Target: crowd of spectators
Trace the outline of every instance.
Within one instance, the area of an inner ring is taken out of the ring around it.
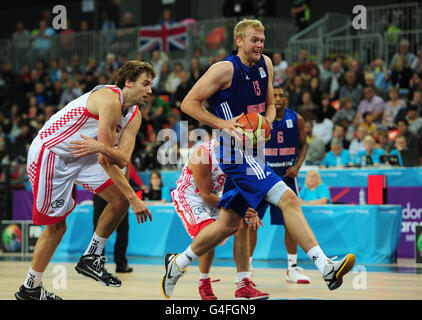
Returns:
[[[360,65],[359,61],[342,56],[323,58],[321,64],[313,63],[305,49],[301,50],[296,64],[286,60],[281,52],[270,53],[274,66],[274,86],[284,88],[289,100],[289,107],[303,116],[305,120],[305,131],[309,146],[305,164],[326,167],[341,167],[375,165],[388,162],[390,158],[383,155],[395,155],[399,165],[408,166],[421,165],[422,141],[422,47],[415,53],[409,51],[409,41],[402,39],[398,45],[398,50],[387,63],[380,56],[368,65]],[[111,84],[120,67],[128,60],[127,56],[108,53],[101,62],[90,57],[86,65],[81,62],[81,57],[75,55],[68,65],[64,58],[57,57],[50,60],[39,59],[33,69],[28,64],[16,72],[10,62],[2,63],[0,73],[0,161],[25,163],[27,148],[37,132],[50,117],[72,100],[89,91],[99,84]],[[160,155],[179,159],[181,154],[195,142],[191,140],[186,147],[181,145],[180,136],[183,130],[181,121],[187,121],[187,134],[202,125],[182,112],[180,108],[183,99],[195,83],[211,65],[226,58],[228,53],[222,48],[216,56],[209,57],[202,54],[201,48],[195,48],[193,60],[187,66],[180,62],[169,60],[165,53],[158,51],[152,52],[150,62],[158,74],[153,83],[153,92],[150,99],[141,109],[143,120],[135,148],[133,159],[137,170],[177,169],[184,165],[182,160],[163,165],[158,159]],[[28,32],[22,22],[18,23],[11,39],[24,49],[28,41],[38,41],[38,48],[47,47],[45,41],[51,31],[45,20],[41,20],[37,31]],[[123,26],[133,25],[132,16],[125,15]],[[173,129],[176,135],[160,135],[161,129]],[[103,28],[107,28],[107,19],[105,15]],[[81,30],[87,27],[86,22],[81,24]],[[167,15],[163,15],[163,20],[172,18]],[[139,53],[136,59],[143,59]]]
[[[389,63],[385,63],[380,56],[368,65],[360,65],[359,61],[341,56],[333,58],[325,57],[319,65],[311,61],[305,49],[301,50],[297,64],[291,64],[278,53],[273,55],[274,71],[275,69],[274,86],[282,86],[288,95],[290,108],[298,112],[305,120],[305,130],[309,146],[305,163],[322,167],[343,167],[388,164],[406,166],[421,166],[422,145],[422,46],[416,54],[409,52],[409,41],[403,38],[398,45],[398,50]],[[395,155],[398,159],[394,160],[390,155]]]

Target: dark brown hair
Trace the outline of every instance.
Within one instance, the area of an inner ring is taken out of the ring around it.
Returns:
[[[132,60],[126,62],[119,70],[115,81],[115,85],[122,89],[125,85],[126,80],[130,81],[135,82],[142,73],[146,73],[155,79],[156,74],[154,69],[151,64],[147,62],[136,60]]]

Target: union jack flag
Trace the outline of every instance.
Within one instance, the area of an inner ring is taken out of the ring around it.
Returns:
[[[154,50],[159,50],[165,52],[177,50],[184,50],[187,46],[187,26],[179,23],[173,24],[166,24],[142,27],[141,27],[139,32],[140,38],[140,52],[151,52]]]

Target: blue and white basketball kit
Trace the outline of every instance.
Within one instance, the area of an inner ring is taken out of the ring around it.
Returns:
[[[295,111],[286,108],[283,119],[279,120],[275,119],[272,124],[271,137],[265,146],[265,159],[268,166],[278,175],[282,177],[287,186],[291,188],[296,194],[298,194],[296,178],[284,177],[287,169],[295,164],[298,155],[299,133],[297,122],[297,114]],[[271,224],[284,225],[284,221],[282,213],[278,206],[270,204]],[[267,208],[265,207],[258,211],[260,219],[262,219]]]
[[[222,133],[219,138],[220,143],[217,149],[217,159],[222,170],[227,176],[222,197],[217,207],[230,209],[243,216],[248,208],[251,207],[257,210],[269,202],[276,205],[284,192],[288,188],[279,176],[273,172],[269,166],[265,164],[264,159],[260,159],[254,154],[245,153],[242,149],[234,143],[234,138],[227,134]],[[235,117],[243,113],[258,113],[265,114],[268,82],[268,72],[263,55],[252,67],[245,66],[235,52],[225,60],[233,64],[234,71],[231,86],[215,93],[208,101],[214,114],[218,117],[227,120]]]

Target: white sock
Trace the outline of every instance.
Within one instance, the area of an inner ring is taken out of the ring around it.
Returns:
[[[250,257],[249,262],[248,278],[251,279],[251,278],[253,274],[252,258],[253,257]]]
[[[209,273],[200,273],[200,279],[209,279],[210,277]]]
[[[190,245],[184,252],[176,257],[176,263],[179,267],[179,268],[183,269],[187,267],[199,258],[198,257],[192,250]]]
[[[108,239],[109,238],[105,238],[99,237],[94,231],[94,234],[89,245],[84,254],[84,255],[93,254],[98,255],[102,255],[102,253]]]
[[[295,267],[297,264],[297,254],[287,254],[288,260],[288,268]]]
[[[313,261],[315,265],[321,273],[322,274],[323,274],[325,263],[325,262],[327,258],[325,254],[324,254],[322,250],[319,246],[316,246],[312,248],[307,252],[308,257]]]
[[[32,289],[37,287],[40,286],[43,273],[44,272],[37,272],[32,269],[32,267],[30,267],[28,272],[27,277],[24,283],[24,286],[27,288]]]
[[[244,278],[248,278],[249,276],[249,272],[237,272],[237,282],[239,282],[243,280]]]

